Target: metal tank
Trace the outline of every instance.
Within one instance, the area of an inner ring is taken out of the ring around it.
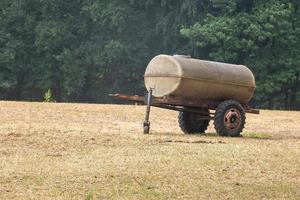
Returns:
[[[157,97],[174,96],[197,98],[209,100],[217,100],[221,101],[231,99],[245,104],[249,102],[253,95],[255,90],[255,79],[251,71],[246,66],[207,61],[190,58],[186,56],[177,55],[173,56],[165,55],[159,55],[151,60],[146,69],[144,77],[147,90],[153,89],[153,96]]]

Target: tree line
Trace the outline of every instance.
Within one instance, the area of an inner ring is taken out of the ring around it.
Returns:
[[[295,0],[137,0],[0,0],[0,99],[17,100],[42,101],[45,93],[51,89],[55,101],[78,102],[95,102],[108,103],[113,101],[108,97],[109,93],[144,94],[143,76],[145,68],[150,59],[158,54],[188,54],[195,58],[247,65],[255,74],[257,85],[257,89],[252,103],[260,108],[283,109],[300,109],[300,2]]]

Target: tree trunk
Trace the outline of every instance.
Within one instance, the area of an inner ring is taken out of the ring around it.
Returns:
[[[287,88],[285,91],[285,95],[284,104],[285,110],[288,110],[289,108],[289,101],[288,103],[289,97],[289,91]]]
[[[291,90],[291,95],[290,99],[289,104],[290,109],[297,109],[296,106],[297,97],[297,93],[299,92],[300,83],[299,74],[296,74],[296,80],[294,85],[292,89]]]
[[[26,75],[22,72],[24,71],[21,71],[17,73],[17,83],[14,91],[13,94],[12,98],[15,100],[20,100],[18,101],[22,100],[23,96],[22,92],[23,93],[24,80],[25,76]]]

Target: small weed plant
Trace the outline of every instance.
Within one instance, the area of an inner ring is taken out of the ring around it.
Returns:
[[[47,103],[51,102],[55,102],[55,99],[54,101],[53,95],[51,89],[49,89],[45,92],[44,97],[44,102],[49,102]]]

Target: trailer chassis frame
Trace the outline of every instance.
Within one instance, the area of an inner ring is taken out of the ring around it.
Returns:
[[[144,134],[148,134],[150,130],[150,120],[149,122],[151,106],[160,108],[182,112],[189,112],[203,114],[200,108],[206,108],[210,110],[215,110],[222,101],[209,100],[194,98],[190,98],[174,96],[168,96],[161,98],[154,97],[152,94],[152,89],[150,89],[145,97],[136,95],[130,96],[131,95],[115,94],[111,94],[110,96],[117,99],[135,102],[141,104],[147,105],[146,110],[145,119],[143,125]],[[261,112],[257,109],[252,108],[247,104],[241,104],[244,109],[246,113],[258,114]],[[215,112],[210,112],[208,117],[203,117],[203,120],[214,120]]]

